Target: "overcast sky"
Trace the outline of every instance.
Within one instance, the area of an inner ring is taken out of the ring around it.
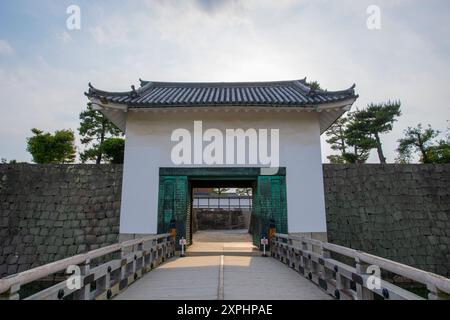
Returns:
[[[403,114],[392,133],[383,136],[382,140],[388,161],[395,161],[396,142],[406,127],[422,123],[444,130],[450,117],[450,0],[389,0],[384,1],[346,0],[207,1],[130,1],[0,0],[0,158],[30,161],[32,157],[25,151],[27,138],[34,127],[49,131],[66,128],[78,129],[78,115],[86,107],[87,99],[83,93],[91,82],[100,89],[128,91],[131,84],[139,85],[138,79],[169,81],[250,81],[307,79],[319,81],[322,87],[332,90],[346,89],[355,83],[360,97],[355,106],[364,107],[367,103],[398,99],[402,101]],[[81,8],[81,30],[68,30],[66,8],[73,3]],[[381,8],[381,30],[368,30],[366,23],[369,16],[366,11],[371,4]],[[329,148],[323,143],[323,159],[329,154]],[[369,161],[378,162],[374,150]]]

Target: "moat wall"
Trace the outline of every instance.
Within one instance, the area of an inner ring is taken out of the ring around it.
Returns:
[[[364,251],[446,276],[450,276],[450,165],[324,165],[324,178],[328,233],[329,241]],[[0,165],[0,277],[15,273],[72,255],[114,243],[118,241],[122,171],[121,165]]]
[[[120,204],[122,173],[122,166],[101,165],[0,165],[0,277],[11,274],[113,243],[118,242]]]
[[[357,249],[449,277],[450,273],[450,165],[324,165],[324,174],[328,238],[330,242]]]

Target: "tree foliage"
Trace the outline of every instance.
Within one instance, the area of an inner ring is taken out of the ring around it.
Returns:
[[[340,153],[337,155],[333,155],[327,156],[331,163],[345,163],[344,155],[346,154],[347,150],[347,143],[346,132],[348,121],[348,117],[341,117],[327,130],[326,135],[329,138],[325,141],[330,144],[331,149]]]
[[[420,163],[450,163],[450,126],[447,130],[447,135],[443,139],[437,140],[437,138],[441,131],[433,129],[429,124],[426,128],[422,128],[422,124],[419,124],[415,127],[408,127],[405,131],[405,137],[399,140],[399,146],[397,150],[398,154],[398,161],[402,163],[409,163],[415,155],[418,155]]]
[[[368,124],[364,121],[361,121],[358,117],[359,110],[355,112],[349,113],[349,120],[345,131],[346,141],[350,148],[350,150],[343,155],[343,157],[347,163],[365,163],[369,156],[370,152],[375,146],[373,140],[368,136],[367,131]]]
[[[227,188],[214,188],[213,187],[212,192],[217,194],[220,195],[226,193],[231,189]]]
[[[14,159],[13,160],[9,160],[9,161],[5,158],[1,158],[0,163],[3,164],[23,164],[27,162],[21,162]]]
[[[439,131],[433,129],[429,124],[427,128],[422,128],[422,124],[419,124],[415,127],[409,127],[404,131],[405,137],[398,140],[399,144],[397,151],[399,156],[398,159],[400,162],[407,163],[412,159],[414,153],[418,153],[422,163],[431,163],[431,159],[429,159],[429,148],[433,146],[433,142],[435,138],[439,135]]]
[[[45,133],[38,129],[35,128],[30,131],[35,135],[27,139],[27,151],[30,152],[33,158],[33,162],[41,164],[71,163],[75,161],[76,153],[76,148],[74,143],[75,139],[73,131],[69,130],[62,130],[56,131],[53,135],[50,133]]]
[[[317,81],[313,81],[305,83],[313,90],[322,90],[322,89],[319,82]]]
[[[98,111],[94,110],[91,104],[88,104],[87,109],[80,114],[80,126],[78,130],[81,137],[81,143],[86,146],[85,150],[80,154],[81,162],[94,161],[98,164],[109,160],[105,155],[103,145],[107,139],[119,137],[123,135],[120,130],[114,124]],[[119,142],[112,143],[110,142],[108,146],[109,151],[118,155],[121,147]],[[120,149],[114,151],[110,149],[113,146],[118,147]]]
[[[102,148],[102,152],[106,160],[114,164],[123,164],[124,162],[124,156],[125,140],[121,138],[109,138],[104,141],[101,148]]]
[[[450,142],[448,141],[440,141],[438,145],[436,146],[431,146],[427,151],[427,158],[430,163],[437,163],[446,164],[450,163]]]
[[[241,196],[252,196],[252,188],[236,188],[236,195]]]
[[[353,137],[357,139],[356,142],[360,143],[363,149],[372,149],[376,147],[380,163],[386,163],[386,159],[383,152],[380,135],[392,131],[394,123],[401,114],[400,108],[402,104],[398,101],[392,102],[390,101],[386,103],[369,104],[366,109],[358,110],[353,113],[353,120],[351,125],[349,126],[349,130]]]
[[[331,163],[362,163],[366,162],[372,149],[377,149],[379,157],[381,163],[387,163],[383,153],[380,134],[386,133],[392,130],[393,124],[400,115],[401,102],[389,102],[385,103],[369,104],[366,109],[358,110],[347,114],[347,116],[341,118],[332,125],[326,134],[328,138],[326,141],[331,145],[331,149],[340,153],[336,155],[332,155],[328,157]]]
[[[335,164],[352,163],[363,163],[367,160],[371,148],[373,148],[372,144],[367,145],[367,139],[365,139],[365,135],[361,133],[360,123],[355,122],[354,113],[348,113],[347,116],[342,117],[334,123],[326,133],[329,138],[326,141],[331,145],[331,149],[339,152],[339,154],[327,156],[330,162]]]

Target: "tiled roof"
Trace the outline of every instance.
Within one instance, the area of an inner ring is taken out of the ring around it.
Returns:
[[[301,80],[269,82],[214,83],[193,83],[159,82],[141,81],[141,86],[136,90],[133,85],[131,91],[123,92],[110,92],[99,90],[89,84],[89,91],[85,94],[90,98],[96,98],[105,103],[123,104],[134,108],[190,106],[217,106],[221,105],[236,106],[310,106],[343,101],[357,97],[353,86],[346,90],[333,92],[321,90],[314,90],[307,84],[306,79]]]

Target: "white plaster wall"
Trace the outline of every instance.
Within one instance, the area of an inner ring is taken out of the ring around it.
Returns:
[[[287,168],[287,184],[288,226],[289,232],[326,232],[326,223],[320,141],[320,130],[318,114],[303,112],[257,112],[210,112],[178,112],[158,113],[128,112],[127,119],[125,156],[120,229],[121,234],[152,234],[157,232],[159,173],[159,167],[175,167],[171,160],[171,150],[176,143],[170,140],[172,131],[179,128],[189,129],[193,133],[194,120],[203,120],[203,129],[216,128],[221,130],[242,128],[269,129],[280,129],[280,166]],[[218,165],[219,168],[227,165]]]

